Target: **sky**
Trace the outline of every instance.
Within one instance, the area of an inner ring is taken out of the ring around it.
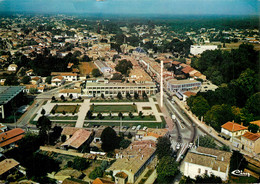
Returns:
[[[24,13],[71,13],[94,14],[117,14],[121,15],[128,14],[143,14],[166,15],[259,15],[260,0],[106,0],[102,1],[90,0],[0,0],[0,12],[8,12],[15,13],[13,12]]]

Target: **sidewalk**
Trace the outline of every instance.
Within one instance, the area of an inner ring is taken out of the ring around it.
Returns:
[[[84,123],[86,115],[90,107],[90,99],[85,99],[79,110],[78,114],[78,118],[76,124],[76,126],[74,127],[83,128]]]

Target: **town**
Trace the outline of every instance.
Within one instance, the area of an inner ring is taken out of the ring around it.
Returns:
[[[15,183],[83,183],[102,184],[203,183],[260,183],[260,125],[259,58],[260,42],[258,17],[247,20],[234,19],[232,23],[229,18],[223,19],[211,18],[207,21],[199,20],[194,23],[193,20],[182,22],[170,20],[161,20],[131,19],[127,21],[119,19],[96,19],[67,15],[30,15],[17,14],[10,16],[0,16],[0,156],[0,182]]]

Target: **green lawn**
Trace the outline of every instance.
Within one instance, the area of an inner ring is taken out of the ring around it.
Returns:
[[[137,108],[136,105],[91,105],[90,110],[95,113],[95,112],[97,113],[101,112],[99,113],[106,113],[113,112],[111,113],[120,112],[137,112]]]
[[[110,99],[94,98],[93,100],[93,98],[89,101],[92,102],[116,102],[114,103],[119,102],[149,102],[149,100],[147,99],[133,99],[135,98],[129,99],[124,98],[122,99],[116,99],[118,98]]]
[[[52,110],[53,111],[54,109],[55,113],[62,113],[64,111],[67,113],[77,113],[79,111],[80,105],[55,105]]]
[[[78,118],[78,116],[70,116],[72,117],[68,116],[58,116],[56,117],[47,117],[51,120],[77,120]]]
[[[145,106],[141,108],[144,110],[152,110],[152,108],[148,106]]]

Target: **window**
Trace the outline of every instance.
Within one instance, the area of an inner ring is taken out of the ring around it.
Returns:
[[[198,172],[199,175],[201,173],[201,169],[199,167]]]

